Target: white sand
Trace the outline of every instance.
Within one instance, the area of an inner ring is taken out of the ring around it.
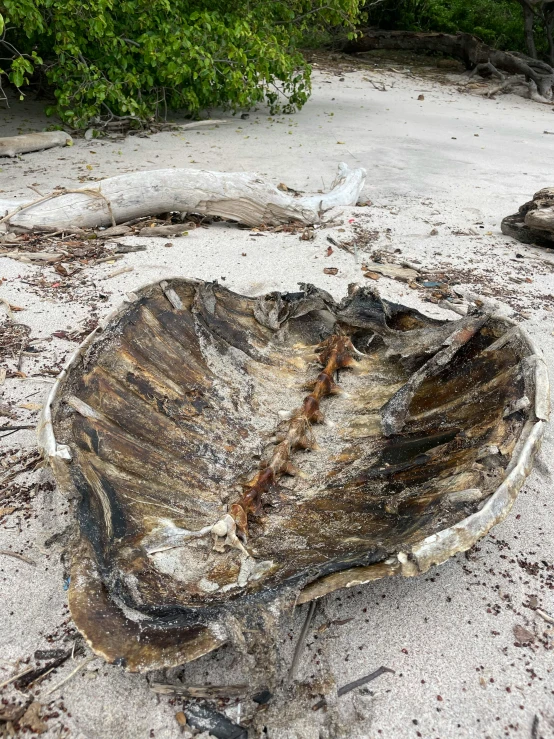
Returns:
[[[113,141],[76,141],[75,147],[28,154],[18,160],[0,160],[1,196],[27,194],[30,183],[44,192],[56,185],[77,186],[82,176],[102,177],[130,170],[173,166],[228,170],[255,170],[301,190],[329,188],[339,160],[369,170],[365,195],[374,205],[343,213],[345,232],[323,230],[312,243],[282,234],[257,236],[223,225],[199,230],[165,249],[167,239],[149,240],[147,251],[129,254],[116,264],[84,269],[82,297],[69,304],[51,290],[46,301],[20,280],[45,274],[51,282],[55,273],[2,258],[0,296],[26,309],[15,317],[32,328],[32,337],[48,339],[55,330],[72,329],[89,314],[85,296],[106,292],[100,315],[119,303],[126,291],[168,275],[224,280],[227,287],[251,294],[296,287],[297,282],[310,281],[340,297],[349,283],[365,279],[351,255],[337,249],[327,258],[327,234],[344,240],[355,222],[380,232],[375,248],[401,248],[399,259],[418,260],[427,268],[443,265],[446,272],[462,271],[460,281],[479,292],[490,291],[541,345],[552,368],[554,360],[554,276],[551,265],[535,258],[546,253],[517,244],[499,233],[500,220],[542,187],[551,185],[554,138],[542,132],[554,129],[553,109],[510,95],[494,101],[460,93],[455,87],[423,78],[365,69],[343,76],[317,72],[312,99],[300,114],[271,120],[260,111],[216,129]],[[414,580],[390,579],[363,588],[339,592],[321,601],[298,677],[331,673],[339,686],[385,665],[397,671],[368,685],[372,694],[343,697],[338,703],[338,724],[320,736],[398,739],[411,738],[529,737],[534,715],[539,716],[539,736],[554,734],[553,630],[527,605],[532,595],[544,611],[554,614],[554,539],[551,532],[554,437],[548,429],[540,459],[509,516],[477,548]],[[68,505],[57,492],[40,492],[31,502],[32,517],[26,522],[17,510],[0,527],[0,549],[13,549],[37,560],[36,568],[0,554],[1,598],[0,659],[15,661],[61,643],[47,643],[46,636],[63,637],[67,614],[60,543],[45,549],[43,542],[66,526]],[[68,713],[48,720],[48,735],[95,738],[182,737],[169,701],[150,692],[146,678],[97,661],[54,696],[40,697],[75,667],[71,660],[35,690],[39,702],[62,696]],[[318,739],[320,718],[315,713],[296,720],[292,710],[267,724],[270,738]],[[222,684],[238,681],[228,654],[199,660],[184,669],[187,681],[198,684],[207,678]],[[34,105],[24,103],[0,114],[1,135],[41,129],[45,123]],[[4,403],[40,402],[47,383],[12,378],[3,385]],[[27,374],[62,360],[75,345],[57,338],[35,345],[46,351],[23,361]],[[456,317],[420,300],[421,294],[385,277],[376,284],[384,297],[394,297],[435,315]],[[538,635],[531,647],[516,647],[512,628],[519,623]],[[1,444],[33,446],[33,432],[21,432]],[[368,79],[394,81],[394,88],[379,92]],[[133,266],[135,271],[110,279],[105,276],[119,266]],[[354,619],[317,634],[316,628],[330,620]],[[20,420],[32,423],[37,411],[16,408]],[[0,660],[0,683],[13,672]],[[340,268],[337,277],[322,274],[326,265]],[[297,636],[304,612],[295,615]],[[453,234],[472,228],[479,236]],[[531,283],[509,280],[530,277]]]

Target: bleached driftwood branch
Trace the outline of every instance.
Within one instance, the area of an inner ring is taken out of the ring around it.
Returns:
[[[14,157],[18,154],[47,149],[58,146],[64,146],[72,142],[71,136],[63,131],[56,131],[52,132],[46,132],[34,133],[16,136],[0,138],[0,156]]]
[[[295,221],[310,224],[319,221],[322,213],[334,207],[356,204],[365,181],[365,169],[351,170],[342,162],[332,188],[328,193],[296,197],[279,189],[256,174],[239,172],[225,173],[183,169],[164,169],[119,175],[100,181],[95,186],[57,193],[38,200],[26,199],[0,200],[0,219],[9,225],[26,227],[91,228],[125,222],[139,217],[175,211],[217,216],[252,226],[261,224],[274,225]]]

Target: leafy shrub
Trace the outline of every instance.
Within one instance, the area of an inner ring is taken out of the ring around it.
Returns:
[[[212,106],[229,106],[233,109],[247,108],[266,100],[274,110],[291,111],[305,104],[310,92],[310,70],[298,48],[303,32],[323,24],[341,24],[352,28],[358,13],[358,0],[250,0],[0,0],[1,43],[12,57],[8,67],[0,73],[21,91],[39,66],[54,89],[56,104],[50,107],[68,125],[79,128],[99,119],[126,117],[137,120],[165,117],[169,109],[185,109],[192,114]]]

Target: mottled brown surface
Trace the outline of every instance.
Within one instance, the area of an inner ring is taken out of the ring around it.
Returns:
[[[383,562],[393,553],[465,518],[499,486],[527,413],[525,409],[504,417],[507,406],[524,395],[519,348],[510,342],[491,352],[486,349],[508,329],[501,320],[472,315],[454,322],[435,322],[412,310],[382,301],[369,290],[360,290],[338,305],[328,295],[311,287],[294,295],[273,294],[259,299],[237,296],[217,284],[171,281],[183,308],[174,308],[159,284],[146,289],[96,340],[68,377],[53,412],[56,439],[71,446],[70,476],[80,498],[79,518],[82,541],[70,597],[73,617],[94,648],[111,661],[119,660],[131,669],[186,661],[226,641],[221,608],[239,614],[286,588],[296,591],[322,576],[351,567]],[[242,486],[271,455],[280,411],[297,408],[321,369],[314,352],[318,344],[338,330],[348,334],[359,352],[354,368],[341,370],[337,380],[346,393],[322,399],[321,410],[332,425],[313,425],[316,449],[295,451],[293,462],[306,476],[282,477],[263,494],[261,515],[249,520],[248,557],[236,549],[213,552],[211,535],[184,539],[182,531],[197,531],[214,524],[241,495]],[[188,635],[180,649],[169,655],[166,638],[172,629]],[[482,491],[470,501],[449,502],[449,494],[470,489]],[[391,412],[397,431],[385,438],[383,429]],[[136,653],[137,634],[151,647]],[[210,636],[204,626],[220,624]]]

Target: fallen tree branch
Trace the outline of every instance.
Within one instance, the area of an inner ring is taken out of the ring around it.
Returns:
[[[484,72],[488,72],[493,75],[499,78],[502,83],[505,79],[505,77],[492,63],[488,62],[486,63],[480,63],[475,66],[471,72],[468,77],[468,81],[472,79],[475,75],[480,74]]]
[[[85,133],[85,140],[91,140],[94,136],[95,132],[101,133],[107,131],[114,130],[118,130],[122,133],[137,133],[146,129],[155,132],[166,130],[171,131],[181,131],[212,126],[218,127],[220,125],[231,123],[232,119],[207,119],[188,122],[189,123],[179,124],[141,119],[131,115],[125,116],[116,116],[104,103],[104,107],[108,110],[109,117],[102,116],[95,119],[94,123],[89,127]]]
[[[14,157],[18,154],[47,149],[58,146],[72,145],[73,141],[70,135],[62,131],[54,131],[52,132],[45,132],[28,134],[16,136],[0,138],[0,156]]]
[[[485,92],[486,97],[493,99],[498,92],[503,92],[508,91],[519,84],[519,79],[505,79],[498,85],[493,88],[489,89]]]
[[[341,164],[333,187],[328,193],[299,197],[284,192],[255,174],[243,173],[225,173],[180,169],[167,169],[119,175],[99,182],[97,191],[89,188],[56,191],[42,198],[33,200],[0,200],[0,223],[29,228],[55,227],[61,229],[76,228],[93,228],[127,222],[132,219],[174,211],[220,217],[249,225],[278,225],[292,221],[297,221],[308,225],[319,221],[324,212],[336,206],[355,205],[364,184],[366,173],[364,169],[350,170],[346,164]]]
[[[177,124],[176,128],[179,130],[186,130],[199,128],[208,126],[213,125],[223,125],[232,122],[230,119],[206,119],[183,124]]]
[[[402,50],[420,52],[437,52],[460,59],[467,68],[478,72],[487,71],[499,76],[504,73],[524,76],[529,86],[529,96],[539,102],[552,103],[554,79],[554,68],[545,62],[519,53],[504,51],[489,46],[473,35],[465,33],[452,34],[436,33],[423,33],[407,31],[374,31],[368,30],[361,36],[348,42],[344,50],[348,55],[377,50]]]

